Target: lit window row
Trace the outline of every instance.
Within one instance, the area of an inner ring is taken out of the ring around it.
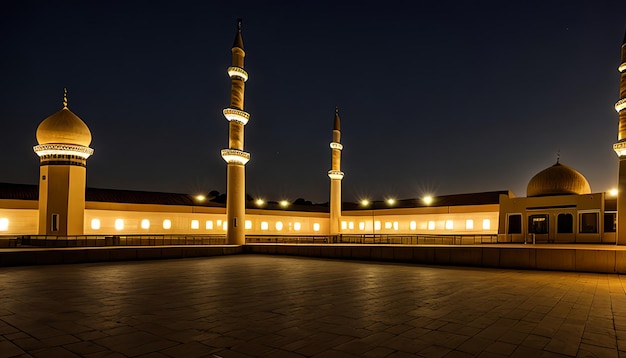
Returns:
[[[0,218],[0,231],[8,231],[9,226],[9,222],[8,218]]]
[[[384,229],[398,231],[399,229],[399,224],[397,221],[391,222],[389,221],[384,223]],[[354,230],[354,222],[342,221],[341,224],[342,230]],[[455,222],[452,220],[445,220],[444,225],[445,230],[455,230]],[[474,220],[468,218],[465,222],[465,230],[474,230]],[[482,222],[482,230],[491,230],[491,221],[485,218]],[[436,221],[428,221],[426,224],[427,229],[432,231],[436,229]],[[366,230],[367,222],[362,221],[358,223],[358,229],[362,231]],[[417,230],[418,225],[416,221],[411,221],[409,224],[409,230]],[[383,223],[380,221],[374,221],[374,230],[381,230]]]
[[[205,223],[205,230],[212,230],[215,228],[220,228],[225,231],[227,228],[227,222],[224,220],[216,220],[214,226],[214,221],[208,219]],[[114,220],[114,228],[119,231],[124,230],[126,222],[124,219],[119,218]],[[95,218],[91,220],[91,230],[100,230],[102,225],[100,219]],[[140,221],[140,229],[150,229],[152,223],[147,218]],[[0,231],[4,231],[8,230],[8,219],[0,219]],[[168,219],[162,220],[162,228],[168,230],[172,228],[172,222]],[[200,220],[191,220],[190,227],[193,230],[198,230],[200,227]],[[282,231],[285,226],[282,221],[279,221],[274,224],[274,229],[277,231]],[[301,222],[294,222],[290,227],[295,231],[300,231],[302,227]],[[265,231],[269,230],[269,223],[264,220],[261,224],[261,230]],[[252,220],[245,220],[245,229],[252,229]],[[318,232],[320,229],[320,223],[313,223],[313,231]]]

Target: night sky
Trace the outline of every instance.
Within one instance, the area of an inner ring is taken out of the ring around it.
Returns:
[[[2,87],[0,97],[0,182],[37,184],[38,159],[32,149],[38,124],[62,107],[63,88],[68,87],[69,108],[86,122],[93,135],[94,154],[88,161],[87,179],[89,187],[186,193],[226,192],[226,165],[219,152],[228,145],[228,124],[221,111],[229,105],[230,80],[227,74],[238,16],[243,18],[243,36],[249,80],[246,84],[245,109],[252,116],[245,130],[245,150],[252,154],[246,169],[248,194],[270,200],[303,198],[317,203],[328,201],[331,138],[335,106],[339,107],[342,129],[343,200],[405,198],[511,189],[518,196],[524,196],[529,178],[558,160],[580,171],[588,178],[593,192],[607,191],[617,183],[617,158],[611,147],[617,137],[618,116],[613,107],[618,99],[620,51],[626,25],[624,1],[499,1],[378,1],[371,4],[348,2],[285,2],[87,1],[39,2],[16,1],[4,7],[0,21]]]

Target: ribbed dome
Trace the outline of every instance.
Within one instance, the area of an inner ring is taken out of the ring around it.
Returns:
[[[36,132],[36,136],[39,144],[68,144],[79,145],[88,147],[92,139],[91,132],[85,123],[77,116],[66,107],[43,120],[39,125]]]
[[[590,194],[591,190],[590,186],[586,178],[579,172],[565,165],[561,164],[557,160],[556,164],[536,174],[529,182],[527,188],[527,197],[547,196],[552,195]]]

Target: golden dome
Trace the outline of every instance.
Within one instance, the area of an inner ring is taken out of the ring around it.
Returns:
[[[579,172],[565,165],[560,164],[558,161],[555,165],[543,170],[534,176],[529,182],[527,188],[527,197],[531,197],[557,195],[570,195],[574,194],[578,195],[591,193],[591,188],[586,178]]]
[[[66,144],[79,145],[88,147],[92,139],[91,132],[85,123],[77,116],[66,107],[43,120],[38,127],[36,133],[38,144]]]

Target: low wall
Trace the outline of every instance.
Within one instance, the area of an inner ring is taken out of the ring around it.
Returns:
[[[0,266],[44,265],[53,264],[65,264],[112,261],[169,259],[216,256],[238,254],[242,253],[242,247],[235,245],[220,245],[200,246],[182,245],[180,246],[137,246],[115,247],[91,247],[69,248],[42,248],[8,249],[0,250]]]
[[[583,245],[568,246],[518,245],[435,246],[371,245],[289,245],[247,244],[244,248],[244,253],[303,256],[336,259],[345,259],[401,262],[431,265],[471,266],[480,267],[515,269],[572,271],[604,273],[626,273],[626,250],[620,247],[595,245],[587,248]]]

